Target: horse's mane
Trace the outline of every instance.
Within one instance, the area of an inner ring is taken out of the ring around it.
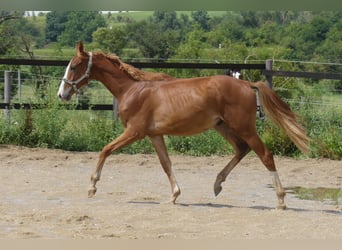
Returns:
[[[154,80],[152,81],[166,80],[170,80],[175,78],[171,76],[163,73],[146,72],[136,68],[133,66],[129,64],[123,62],[117,55],[113,54],[108,54],[104,56],[111,61],[111,62],[119,65],[120,69],[130,76],[132,78],[137,81],[149,81]]]

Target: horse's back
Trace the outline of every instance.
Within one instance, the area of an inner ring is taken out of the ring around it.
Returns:
[[[169,81],[163,84],[160,84],[151,90],[151,95],[148,100],[150,109],[152,113],[151,118],[150,129],[151,133],[163,133],[177,135],[187,135],[202,132],[215,126],[220,120],[224,119],[225,115],[231,106],[237,108],[243,104],[244,100],[241,100],[240,97],[247,85],[244,81],[239,80],[226,76],[216,76],[214,77],[204,77],[188,79],[180,79]]]

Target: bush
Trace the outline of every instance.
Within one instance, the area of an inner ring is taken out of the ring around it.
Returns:
[[[272,153],[277,155],[292,156],[297,156],[301,153],[300,152],[293,142],[289,139],[289,137],[278,128],[276,127],[268,121],[265,121],[264,127],[263,130],[264,130],[260,137],[266,146]]]
[[[312,139],[311,148],[313,157],[325,157],[338,160],[342,160],[342,113],[338,107],[333,107],[327,106],[320,110],[315,107],[306,106],[301,112],[303,117],[305,121],[305,125],[307,129],[309,137]]]
[[[233,149],[223,137],[213,130],[210,130],[204,133],[192,136],[187,137],[183,137],[169,136],[167,142],[168,147],[172,152],[191,155],[198,156],[208,156],[217,154],[221,155],[225,155],[233,152]]]

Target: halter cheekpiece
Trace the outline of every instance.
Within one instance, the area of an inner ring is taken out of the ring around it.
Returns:
[[[92,52],[89,52],[89,59],[87,67],[87,69],[84,75],[82,75],[79,79],[72,81],[66,78],[61,79],[66,83],[72,86],[73,90],[77,93],[78,91],[77,84],[83,80],[87,78],[89,78],[91,69],[93,63],[92,58],[93,57]]]

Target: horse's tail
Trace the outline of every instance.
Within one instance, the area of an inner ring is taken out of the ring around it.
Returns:
[[[309,139],[306,134],[305,130],[298,121],[298,117],[282,99],[276,95],[277,94],[262,82],[257,82],[255,83],[251,83],[252,87],[257,88],[261,103],[261,105],[267,116],[280,128],[285,132],[296,146],[304,153],[309,153]]]

